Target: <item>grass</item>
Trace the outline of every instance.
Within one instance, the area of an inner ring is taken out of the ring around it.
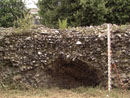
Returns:
[[[46,89],[39,89],[23,90],[10,90],[8,89],[0,90],[0,98],[129,98],[130,96],[130,91],[128,91],[125,93],[121,90],[115,89],[110,92],[110,93],[107,91],[103,89],[97,88],[90,88],[78,87],[80,88],[70,89],[71,90],[63,89],[56,88]]]

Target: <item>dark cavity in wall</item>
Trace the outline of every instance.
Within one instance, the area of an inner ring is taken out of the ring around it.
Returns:
[[[49,74],[51,75],[52,79],[51,81],[55,82],[57,87],[64,88],[68,88],[66,89],[74,88],[82,86],[87,87],[92,86],[90,87],[95,87],[101,85],[102,81],[103,79],[104,81],[104,77],[101,71],[92,66],[90,66],[86,63],[82,61],[78,60],[80,59],[75,59],[74,61],[66,59],[60,58],[59,58],[55,61],[54,61],[50,68],[50,70],[51,70]]]

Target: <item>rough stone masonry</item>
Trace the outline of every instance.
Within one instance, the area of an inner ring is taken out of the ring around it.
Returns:
[[[107,28],[105,24],[101,26],[80,27],[63,30],[58,30],[41,27],[31,31],[30,33],[16,34],[4,34],[4,31],[0,35],[0,75],[0,82],[1,86],[5,87],[9,85],[14,86],[27,87],[25,88],[36,87],[52,87],[69,88],[73,88],[81,86],[86,86],[84,87],[91,86],[93,87],[98,86],[107,86],[107,34],[106,32]],[[117,25],[111,25],[112,31],[111,29],[112,39],[112,58],[116,65],[122,80],[126,88],[130,89],[130,29],[129,27],[124,30],[120,29]],[[121,87],[120,82],[114,69],[112,69],[112,87]]]

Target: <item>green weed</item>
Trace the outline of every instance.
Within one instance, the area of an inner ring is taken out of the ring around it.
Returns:
[[[58,20],[59,25],[59,29],[63,29],[67,28],[67,19],[63,20],[58,19],[60,20]]]
[[[32,21],[32,16],[29,14],[24,14],[24,18],[18,18],[17,21],[14,22],[15,26],[14,28],[14,32],[18,33],[22,33],[29,32],[29,31],[33,26],[34,25]],[[17,24],[17,28],[16,26]]]

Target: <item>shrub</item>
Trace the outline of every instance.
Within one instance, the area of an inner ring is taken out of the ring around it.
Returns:
[[[27,11],[23,2],[21,1],[23,0],[0,0],[0,27],[10,27],[14,26],[14,21],[15,21],[19,18],[23,18],[24,17],[24,13],[27,12]]]
[[[105,21],[104,14],[106,14],[106,10],[104,0],[86,0],[86,2],[83,2],[83,0],[51,0],[39,0],[38,5],[38,6],[40,9],[39,13],[41,18],[41,23],[46,26],[53,28],[58,28],[58,19],[59,19],[63,20],[68,19],[68,26],[80,26],[93,25],[97,25],[103,23]]]
[[[130,23],[130,12],[129,14],[130,8],[130,0],[39,0],[38,5],[38,6],[40,9],[39,13],[41,17],[41,23],[46,26],[53,28],[58,28],[58,19],[59,19],[63,20],[68,19],[68,26],[84,26],[95,25],[99,25],[105,23],[105,22],[115,24],[123,24]]]
[[[125,24],[130,22],[130,0],[107,0],[106,7],[109,9],[107,14],[106,17],[107,21],[105,21],[109,23],[120,24]]]
[[[107,11],[107,9],[106,9],[104,0],[81,0],[80,4],[82,7],[83,8],[79,10],[76,16],[78,20],[79,18],[81,23],[80,24],[81,26],[92,25],[98,25],[103,24],[106,20],[104,16],[106,15]]]

